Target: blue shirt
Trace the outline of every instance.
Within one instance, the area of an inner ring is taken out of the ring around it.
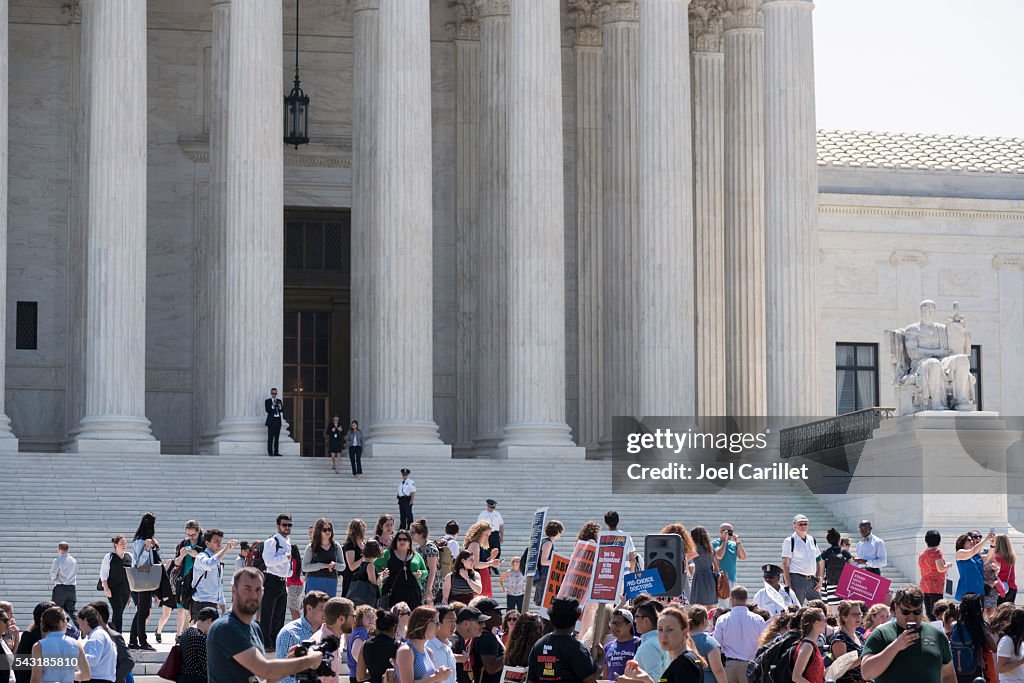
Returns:
[[[623,674],[626,662],[634,657],[641,642],[639,637],[634,637],[629,640],[625,641],[612,640],[605,648],[605,661],[608,671],[608,680],[614,680],[619,676]]]
[[[732,584],[736,583],[737,560],[737,543],[731,540],[727,542],[726,549],[724,556],[719,560],[719,564],[722,570],[725,571]],[[713,551],[717,551],[721,546],[722,542],[720,538],[715,538],[712,542]]]
[[[257,621],[246,624],[232,612],[222,616],[212,624],[207,636],[207,667],[209,683],[236,683],[249,680],[251,673],[235,660],[234,656],[255,647],[263,654],[264,650],[262,634]]]
[[[701,632],[690,635],[697,649],[698,653],[706,662],[710,662],[709,653],[716,648],[721,648],[718,642],[709,632]],[[703,669],[703,683],[717,683],[715,676],[709,665]]]
[[[83,646],[90,669],[92,680],[116,681],[117,647],[105,629],[100,626],[91,631]]]
[[[195,558],[193,570],[193,585],[195,589],[193,596],[193,602],[207,602],[220,605],[226,603],[223,588],[221,563],[209,549],[206,549]]]
[[[886,547],[884,541],[873,534],[869,534],[868,538],[857,543],[857,557],[868,561],[860,566],[879,569],[885,568],[887,562],[887,556]]]
[[[962,600],[963,596],[968,593],[974,593],[980,596],[984,596],[984,561],[979,553],[966,560],[956,560],[959,576],[955,596],[956,601]]]
[[[41,655],[45,658],[78,659],[79,650],[76,641],[61,632],[54,631],[49,633],[39,641],[41,648]],[[42,678],[43,683],[73,683],[75,667],[43,667]]]
[[[311,638],[314,632],[314,630],[310,623],[303,616],[286,624],[280,631],[276,641],[276,658],[281,659],[288,658],[291,647],[299,644],[303,641]],[[280,678],[280,683],[296,683],[295,675]]]
[[[641,669],[649,674],[653,680],[658,681],[670,663],[669,657],[658,641],[658,635],[656,629],[640,635],[640,643],[634,657]]]

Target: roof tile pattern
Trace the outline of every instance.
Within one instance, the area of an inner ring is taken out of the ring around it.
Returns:
[[[1024,174],[1024,138],[995,138],[924,134],[882,133],[851,131],[818,130],[817,135],[817,164],[823,167],[866,168],[1001,174]]]

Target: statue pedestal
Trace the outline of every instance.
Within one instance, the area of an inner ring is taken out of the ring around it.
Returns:
[[[917,557],[926,547],[923,536],[928,529],[937,529],[943,536],[941,547],[947,560],[954,561],[953,549],[956,536],[974,528],[986,534],[991,527],[998,533],[1009,533],[1014,544],[1024,542],[1024,536],[1010,525],[1008,506],[1011,488],[1008,472],[1008,451],[1021,440],[1021,430],[1008,427],[1007,421],[994,413],[931,411],[889,420],[876,430],[871,440],[845,448],[851,474],[845,492],[839,487],[817,496],[847,528],[855,528],[862,519],[871,520],[876,533],[886,542],[889,560],[907,576],[918,579]],[[1018,557],[1018,572],[1024,571],[1024,552]],[[947,576],[956,581],[955,567]],[[832,474],[844,474],[837,469]]]

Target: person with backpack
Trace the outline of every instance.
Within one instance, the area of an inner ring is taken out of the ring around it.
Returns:
[[[813,537],[808,533],[809,521],[805,515],[797,514],[793,519],[794,533],[783,541],[781,557],[785,585],[798,605],[804,605],[807,600],[820,598],[819,590],[823,582],[824,566],[820,552]]]
[[[260,553],[250,552],[250,558],[253,562],[252,566],[264,573],[263,595],[259,611],[261,616],[260,623],[266,653],[275,650],[277,636],[284,624],[287,605],[286,581],[292,572],[292,547],[290,536],[293,524],[290,514],[279,514],[276,520],[277,532],[272,536],[261,543]]]
[[[222,560],[225,554],[237,547],[237,541],[233,539],[226,544],[223,543],[224,532],[219,529],[209,529],[204,536],[205,548],[195,559],[191,580],[193,591],[190,612],[193,621],[197,621],[203,608],[210,607],[217,609],[222,613],[227,609],[222,580]]]
[[[826,624],[824,612],[818,608],[809,608],[802,614],[799,626],[801,639],[793,651],[791,657],[793,663],[792,672],[790,678],[791,683],[825,683],[825,669],[823,657],[818,647],[818,640],[824,633]]]
[[[545,526],[545,539],[542,540],[538,556],[537,569],[535,576],[533,603],[540,607],[542,602],[549,571],[552,560],[554,544],[558,541],[564,531],[564,526],[559,520],[551,520]]]
[[[959,617],[950,634],[949,641],[953,659],[953,665],[958,683],[974,683],[975,678],[984,676],[989,683],[996,683],[995,654],[997,647],[997,639],[990,629],[983,616],[984,609],[982,596],[971,593],[964,596],[959,606]]]
[[[853,556],[840,546],[841,534],[834,528],[830,528],[826,535],[826,539],[830,545],[821,555],[825,572],[825,583],[823,587],[823,592],[830,614],[834,614],[841,599],[836,594],[836,589],[845,565],[853,561]]]
[[[861,673],[864,680],[873,680],[878,683],[957,683],[949,640],[943,632],[926,622],[924,612],[924,596],[919,587],[908,583],[895,592],[891,605],[895,620],[876,626],[866,641],[862,650]]]
[[[191,612],[193,568],[194,561],[197,555],[205,549],[203,532],[199,523],[192,518],[186,522],[184,530],[185,538],[176,545],[175,555],[172,561],[171,580],[176,599],[177,613],[176,632],[179,636],[188,626]]]
[[[426,605],[436,604],[434,596],[439,594],[443,585],[443,575],[440,570],[440,550],[437,544],[429,539],[429,530],[426,519],[421,519],[414,522],[410,529],[414,543],[417,547],[425,563],[427,570],[426,574],[420,581],[423,592],[423,600]]]

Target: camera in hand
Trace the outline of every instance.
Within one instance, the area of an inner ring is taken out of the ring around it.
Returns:
[[[331,635],[326,637],[319,643],[308,640],[302,641],[295,649],[293,654],[295,658],[302,657],[311,651],[318,651],[323,655],[318,668],[303,671],[296,674],[296,683],[316,683],[320,677],[335,675],[331,664],[340,646],[340,640],[338,636]]]

